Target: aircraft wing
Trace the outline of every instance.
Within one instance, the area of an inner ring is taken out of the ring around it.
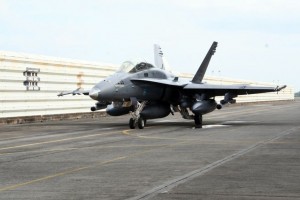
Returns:
[[[202,94],[206,94],[210,96],[222,96],[226,94],[227,93],[238,95],[252,94],[270,92],[274,92],[279,91],[285,88],[287,86],[286,85],[279,87],[280,86],[274,87],[255,86],[245,85],[223,85],[203,84],[195,84],[191,83],[193,84],[187,84],[183,89],[187,91],[190,91],[194,93]]]
[[[70,95],[68,94],[77,95],[81,95],[81,94],[85,95],[89,95],[89,90],[84,90],[81,88],[77,88],[76,90],[72,91],[68,91],[62,92],[57,95],[57,96],[61,97],[60,96]]]
[[[279,91],[285,88],[287,86],[286,85],[279,87],[280,86],[275,87],[253,86],[244,84],[242,85],[226,85],[202,84],[197,84],[189,82],[182,82],[177,80],[160,79],[156,79],[144,78],[142,79],[133,79],[130,81],[137,83],[157,84],[162,85],[169,86],[178,87],[178,89],[184,90],[184,91],[197,94],[206,94],[212,97],[215,96],[222,96],[228,93],[239,95],[254,94],[258,93],[273,92]]]

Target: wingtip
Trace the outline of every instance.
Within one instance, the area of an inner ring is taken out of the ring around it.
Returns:
[[[284,85],[282,86],[277,86],[275,90],[276,91],[281,91],[281,90],[286,88],[287,86],[288,85]]]

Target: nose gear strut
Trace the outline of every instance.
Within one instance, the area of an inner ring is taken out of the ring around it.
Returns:
[[[130,116],[131,114],[132,118],[130,118],[129,122],[129,126],[131,129],[135,129],[136,125],[140,128],[138,129],[143,129],[146,123],[146,119],[143,119],[140,115],[140,114],[144,108],[147,102],[148,101],[142,101],[141,103],[137,102],[137,104],[136,108],[134,112],[130,112]]]

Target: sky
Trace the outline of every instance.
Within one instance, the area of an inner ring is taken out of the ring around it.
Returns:
[[[281,85],[286,84],[295,88],[295,92],[300,90],[300,1],[296,0],[163,0],[156,1],[149,0],[0,0],[0,51],[11,51],[105,63],[120,64],[126,60],[141,58],[150,63],[154,63],[153,52],[153,44],[159,44],[162,48],[164,55],[174,71],[185,73],[195,73],[213,41],[218,41],[217,50],[206,73],[209,75],[257,81],[271,82]]]

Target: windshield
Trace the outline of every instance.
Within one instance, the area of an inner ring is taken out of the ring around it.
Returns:
[[[124,62],[123,62],[119,69],[119,71],[124,72],[130,73],[134,73],[148,69],[153,68],[154,68],[154,66],[148,63],[142,62],[137,63],[130,61],[126,61]]]
[[[131,61],[126,61],[122,63],[118,71],[123,72],[127,72],[127,73],[133,68],[135,68],[133,67],[137,64]]]

